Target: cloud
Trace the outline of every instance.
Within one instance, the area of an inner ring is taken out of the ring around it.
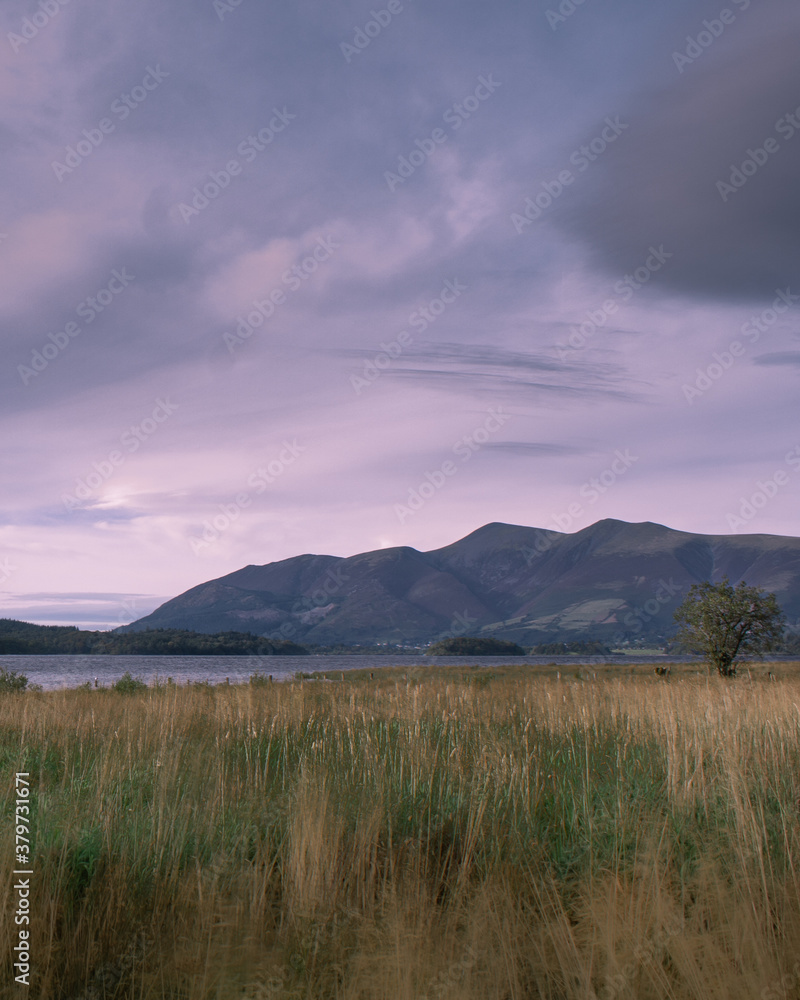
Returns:
[[[787,351],[783,352],[777,352],[761,355],[753,358],[753,364],[761,366],[779,366],[800,367],[800,352],[794,351]]]
[[[606,396],[630,401],[643,399],[642,387],[635,387],[621,365],[578,357],[575,362],[561,362],[542,352],[522,352],[487,344],[439,344],[423,343],[404,352],[400,362],[383,373],[388,378],[438,384],[442,387],[473,392],[534,391],[548,397],[587,398]]]
[[[15,525],[31,527],[52,527],[63,526],[68,522],[70,526],[106,524],[110,522],[129,522],[144,514],[140,511],[116,509],[96,499],[89,499],[85,501],[79,501],[79,505],[68,508],[64,505],[35,510],[31,509],[0,514],[0,525]]]
[[[167,599],[163,596],[147,594],[105,593],[21,593],[13,594],[0,592],[0,617],[49,625],[72,625],[91,630],[105,630],[114,628],[148,614]]]
[[[630,130],[578,179],[563,212],[553,211],[552,223],[582,237],[593,248],[595,265],[620,276],[636,267],[649,246],[663,244],[675,256],[657,279],[660,288],[700,297],[763,298],[797,280],[796,261],[800,252],[800,194],[796,181],[800,166],[800,132],[787,125],[782,133],[776,130],[780,120],[800,106],[796,69],[800,22],[796,8],[776,2],[737,16],[741,23],[730,27],[731,39],[722,39],[669,84],[642,94],[623,111]],[[717,182],[730,183],[732,170],[751,158],[747,150],[761,150],[770,138],[779,150],[771,156],[756,152],[762,165],[723,201]]]
[[[554,443],[510,441],[506,442],[488,442],[485,446],[486,448],[522,456],[553,457],[591,454],[592,450],[578,446]]]

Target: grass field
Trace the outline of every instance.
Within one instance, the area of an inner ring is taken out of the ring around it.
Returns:
[[[64,1000],[95,997],[177,1000],[299,998],[350,1000],[529,1000],[771,999],[800,997],[800,671],[796,665],[761,666],[732,681],[702,675],[686,664],[666,680],[628,663],[618,668],[427,668],[350,673],[283,684],[165,687],[128,695],[102,690],[30,692],[0,696],[1,997]],[[30,989],[14,985],[14,775],[30,771],[34,802],[31,946],[34,975]]]

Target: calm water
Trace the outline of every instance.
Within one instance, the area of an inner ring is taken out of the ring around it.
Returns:
[[[115,682],[126,672],[150,684],[158,678],[164,682],[170,676],[178,685],[192,681],[208,681],[214,684],[247,682],[253,673],[272,675],[276,681],[290,678],[298,672],[361,669],[375,670],[392,666],[479,664],[483,666],[521,664],[545,665],[553,662],[594,664],[625,662],[625,657],[600,657],[577,660],[572,657],[489,657],[367,656],[195,656],[25,655],[0,655],[0,667],[26,675],[30,683],[39,684],[45,690],[67,687],[76,687],[97,678],[98,685],[107,686]],[[656,657],[636,657],[638,662],[648,661],[659,662]]]

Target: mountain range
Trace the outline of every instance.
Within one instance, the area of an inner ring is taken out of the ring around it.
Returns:
[[[322,645],[355,644],[421,645],[447,636],[478,635],[514,640],[524,645],[587,638],[616,643],[641,639],[666,639],[672,633],[672,614],[693,583],[725,578],[775,592],[789,622],[800,626],[800,538],[767,535],[705,535],[674,530],[656,523],[604,519],[573,534],[492,522],[448,546],[423,553],[411,547],[391,547],[347,557],[307,554],[264,565],[251,565],[193,588],[161,605],[153,613],[115,631],[178,628],[213,634],[228,630]]]

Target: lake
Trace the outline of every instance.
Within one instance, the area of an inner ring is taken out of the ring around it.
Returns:
[[[0,667],[26,675],[30,683],[36,683],[46,690],[77,687],[96,678],[99,686],[109,686],[127,672],[151,685],[157,678],[164,682],[169,676],[178,684],[207,681],[214,684],[247,682],[253,673],[272,675],[275,681],[288,679],[298,672],[362,669],[373,670],[393,666],[479,664],[483,666],[520,664],[544,665],[552,663],[599,665],[608,662],[662,662],[662,658],[650,656],[632,657],[588,657],[584,658],[543,656],[515,657],[469,657],[406,655],[376,656],[372,655],[259,656],[157,656],[67,655],[0,655]]]

